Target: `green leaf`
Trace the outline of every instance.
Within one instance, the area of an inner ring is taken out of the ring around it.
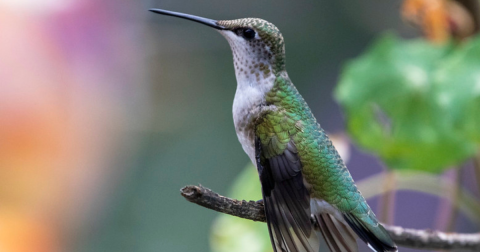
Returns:
[[[349,63],[345,68],[335,92],[336,99],[343,107],[346,115],[348,130],[353,139],[363,148],[377,154],[391,169],[407,169],[436,172],[463,162],[467,158],[473,156],[478,145],[480,132],[480,90],[480,74],[480,39],[471,41],[466,45],[455,47],[451,44],[440,46],[421,40],[403,41],[390,33],[381,38],[362,56]]]
[[[448,110],[449,122],[458,123],[452,127],[462,133],[466,134],[466,138],[474,141],[480,144],[480,50],[480,36],[465,45],[462,49],[455,52],[449,57],[448,61],[443,62],[439,67],[435,77],[437,98],[440,106],[444,106]]]

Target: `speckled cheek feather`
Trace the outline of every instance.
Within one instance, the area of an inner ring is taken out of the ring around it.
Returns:
[[[270,51],[268,46],[260,39],[254,39],[248,41],[231,31],[221,31],[222,35],[226,38],[230,45],[232,50],[237,81],[239,85],[247,85],[251,86],[268,85],[264,82],[271,82],[273,77],[273,70],[271,66],[272,53]]]

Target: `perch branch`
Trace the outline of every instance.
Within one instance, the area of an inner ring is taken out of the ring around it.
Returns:
[[[448,250],[480,251],[480,233],[476,234],[445,233],[440,231],[407,229],[402,227],[385,225],[386,229],[394,241],[400,246],[422,249],[437,250],[437,249]],[[191,202],[213,210],[242,218],[262,222],[266,221],[263,204],[251,201],[231,199],[217,194],[209,189],[200,185],[198,186],[187,186],[181,189],[181,195]]]

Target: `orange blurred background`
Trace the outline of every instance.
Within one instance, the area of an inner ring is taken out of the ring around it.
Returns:
[[[107,196],[105,185],[111,185],[122,172],[121,164],[113,172],[111,163],[114,157],[118,160],[118,153],[122,151],[118,144],[128,137],[128,120],[135,120],[135,116],[127,113],[138,108],[140,100],[136,99],[142,91],[143,85],[138,70],[141,66],[141,55],[138,51],[139,38],[133,29],[123,29],[127,19],[135,17],[130,13],[122,13],[130,3],[126,1],[104,1],[54,0],[44,1],[40,4],[26,0],[0,1],[0,179],[0,251],[13,252],[25,252],[62,251],[63,242],[80,230],[91,212],[101,206],[102,198]]]

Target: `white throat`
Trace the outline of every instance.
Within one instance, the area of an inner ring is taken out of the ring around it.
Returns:
[[[258,48],[262,45],[255,45],[249,44],[230,31],[221,31],[222,35],[227,39],[232,49],[233,54],[235,71],[237,82],[237,87],[233,104],[233,118],[238,138],[244,150],[255,164],[255,156],[254,141],[255,137],[252,123],[255,118],[255,113],[251,112],[261,105],[265,103],[265,96],[272,88],[275,81],[275,77],[267,58],[259,51],[266,48]]]

